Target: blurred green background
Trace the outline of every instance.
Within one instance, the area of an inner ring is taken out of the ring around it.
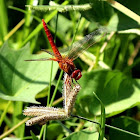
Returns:
[[[52,2],[45,0],[30,0],[26,1],[4,0],[0,0],[0,103],[0,139],[8,138],[9,139],[40,139],[57,140],[62,139],[83,140],[98,139],[99,132],[99,126],[84,120],[80,120],[76,118],[72,118],[65,121],[50,121],[44,126],[35,125],[31,127],[26,127],[24,122],[28,119],[21,113],[25,107],[37,104],[44,106],[48,105],[54,92],[57,91],[53,104],[56,107],[63,107],[62,98],[61,96],[63,79],[60,75],[60,70],[57,63],[49,61],[27,62],[23,60],[48,57],[52,57],[50,55],[41,51],[41,49],[45,49],[52,51],[42,25],[41,19],[45,19],[46,22],[56,42],[58,49],[67,53],[73,41],[81,40],[86,35],[101,27],[105,27],[108,31],[106,35],[98,42],[80,55],[74,62],[77,68],[82,71],[82,78],[78,81],[81,86],[81,89],[78,95],[73,113],[95,121],[106,120],[107,125],[115,126],[115,128],[105,127],[105,132],[104,139],[115,140],[121,139],[134,140],[138,140],[140,132],[140,79],[140,29],[140,1],[134,0],[122,1],[124,0],[111,1],[91,0],[87,1],[81,0],[75,0],[65,1],[57,0]],[[101,104],[95,95],[95,93],[102,102],[105,108],[105,117],[101,115]],[[127,131],[128,133],[116,130],[117,127]],[[86,9],[86,6],[91,7]],[[61,79],[58,86],[59,79]]]

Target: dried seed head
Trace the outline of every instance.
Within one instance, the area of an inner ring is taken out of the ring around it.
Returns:
[[[69,97],[68,97],[70,92],[72,88],[72,78],[66,73],[64,73],[64,76],[63,81],[64,81],[63,85],[63,89],[62,94],[64,99],[63,106],[64,104],[64,108],[65,108],[67,100]]]
[[[79,92],[81,87],[80,86],[79,84],[75,85],[74,86],[69,94],[69,98],[66,100],[65,111],[68,116],[70,116],[75,103],[76,97],[78,93]]]
[[[41,122],[44,121],[45,115],[41,116],[32,118],[26,122],[26,126],[32,126],[33,125]]]
[[[62,113],[61,112],[63,113],[65,111],[63,109],[51,107],[44,107],[30,106],[32,107],[27,107],[23,112],[24,115],[29,116],[39,116],[43,115],[50,114],[58,112]]]
[[[81,88],[79,84],[73,84],[73,88],[72,85],[72,79],[69,75],[65,73],[64,77],[63,94],[65,100],[64,101],[64,109],[57,108],[51,107],[44,107],[40,106],[40,107],[35,106],[27,107],[23,112],[24,115],[30,116],[34,116],[34,117],[27,121],[26,124],[28,126],[35,125],[33,124],[38,124],[42,125],[46,123],[47,121],[52,120],[60,120],[67,119],[71,114],[71,112],[73,108],[76,98],[77,95]]]
[[[60,115],[58,111],[57,113],[48,114],[40,116],[34,117],[27,121],[26,124],[28,126],[35,125],[33,124],[38,124],[42,125],[46,123],[47,121],[52,120],[62,120],[67,118],[66,114],[65,113],[65,112],[62,113],[61,111]]]

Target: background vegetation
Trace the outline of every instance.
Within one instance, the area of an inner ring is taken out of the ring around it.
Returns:
[[[136,140],[140,139],[140,111],[140,62],[140,29],[139,31],[140,23],[140,1],[134,0],[122,1],[124,0],[110,1],[93,0],[87,1],[81,0],[61,1],[56,0],[54,4],[59,4],[64,6],[55,5],[49,7],[25,7],[25,5],[48,5],[50,1],[44,0],[27,0],[29,1],[0,0],[0,105],[0,139],[8,138],[6,139],[46,139],[51,140],[55,139],[78,140],[102,139],[117,140],[119,139]],[[53,106],[62,107],[62,100],[61,96],[62,86],[62,73],[58,68],[58,64],[49,61],[45,62],[25,62],[26,59],[35,59],[51,56],[39,50],[44,49],[51,50],[41,22],[42,17],[46,21],[53,35],[56,36],[56,43],[60,50],[67,50],[68,46],[71,46],[73,36],[75,36],[75,41],[79,40],[100,26],[105,26],[108,30],[108,34],[98,43],[91,47],[78,58],[75,62],[76,67],[82,70],[82,78],[78,81],[82,88],[78,95],[73,113],[86,118],[101,123],[101,127],[94,123],[73,117],[65,121],[51,121],[43,126],[35,125],[31,127],[26,127],[25,122],[29,119],[22,115],[22,111],[25,107],[41,103],[42,107],[50,104],[50,99]],[[67,5],[75,5],[80,6],[80,4],[91,4],[92,8],[88,10],[84,7],[84,12],[81,8],[63,7]],[[52,95],[56,96],[52,100]],[[104,113],[104,106],[105,108],[105,116]]]

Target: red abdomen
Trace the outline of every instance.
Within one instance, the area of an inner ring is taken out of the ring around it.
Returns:
[[[43,18],[42,20],[44,29],[49,41],[53,51],[56,58],[62,58],[62,57],[57,48],[55,43],[54,42],[53,38],[48,28],[46,23],[45,22]]]

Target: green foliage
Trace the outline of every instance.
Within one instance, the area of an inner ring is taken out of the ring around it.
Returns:
[[[92,22],[99,22],[101,24],[105,25],[107,24],[108,29],[111,31],[116,31],[125,30],[133,28],[137,28],[140,27],[138,23],[132,19],[131,15],[128,13],[131,11],[126,11],[128,15],[129,16],[127,16],[119,11],[115,10],[111,5],[108,4],[111,2],[95,0],[90,0],[90,2],[92,5],[92,9],[85,11],[82,13],[86,18]],[[127,2],[125,2],[122,0],[120,0],[121,5],[122,4],[134,12],[138,14],[140,14],[140,9],[139,5],[140,1],[138,2],[137,0],[131,1],[132,0],[127,0]],[[88,2],[86,1],[82,0],[78,2],[81,4],[81,3],[83,4]],[[120,8],[122,7],[118,7],[118,9]],[[101,10],[96,10],[99,9]]]
[[[70,1],[54,1],[53,6],[48,4],[45,0],[40,0],[38,5],[34,7],[34,0],[20,2],[22,1],[6,0],[8,1],[0,0],[0,19],[0,92],[0,139],[7,137],[7,139],[46,139],[51,140],[55,139],[74,140],[93,140],[110,138],[110,140],[127,139],[135,140],[140,138],[139,122],[140,100],[140,55],[139,51],[140,33],[139,29],[140,19],[140,1],[134,0],[129,0],[125,1],[121,0],[115,1],[105,0],[107,1],[95,0],[86,1],[82,0],[77,2],[77,0]],[[25,126],[25,122],[29,118],[24,118],[22,111],[25,107],[31,104],[40,103],[43,105],[53,105],[62,106],[61,100],[62,82],[62,72],[57,74],[58,69],[58,65],[55,61],[52,66],[51,61],[23,61],[25,60],[43,58],[51,58],[49,54],[40,52],[41,49],[47,49],[51,50],[41,22],[42,17],[45,21],[54,37],[57,45],[63,51],[67,50],[73,41],[72,37],[74,36],[75,40],[79,40],[100,26],[108,28],[108,34],[97,44],[91,47],[82,55],[75,62],[76,67],[82,71],[82,77],[78,82],[82,87],[78,95],[73,113],[90,119],[100,123],[100,125],[77,119],[78,118],[71,118],[61,123],[59,122],[50,121],[43,127],[36,125],[30,128]],[[38,9],[42,7],[42,12]],[[26,8],[25,5],[31,5]],[[38,93],[38,99],[35,98]]]
[[[101,24],[107,24],[109,20],[113,14],[114,12],[113,8],[109,5],[108,5],[106,1],[90,0],[90,4],[92,5],[92,9],[91,9],[87,11],[82,12],[83,15],[89,20],[93,22],[99,22]],[[83,4],[88,2],[86,1],[82,0],[78,2],[81,4],[81,3]],[[99,9],[101,10],[96,10]]]
[[[38,139],[35,134],[31,131],[30,132],[32,136],[32,140],[38,140]]]
[[[122,116],[123,117],[116,118],[114,119],[111,125],[121,128],[130,132],[132,132],[139,135],[140,134],[139,130],[140,124],[139,122],[133,119],[128,117]],[[117,140],[119,139],[130,140],[134,139],[132,140],[137,140],[139,139],[133,136],[128,134],[124,134],[123,132],[113,130],[112,128],[110,131],[110,140]]]
[[[63,131],[62,126],[60,124],[56,123],[54,123],[50,124],[47,128],[47,133],[46,133],[47,135],[47,139],[52,140],[57,138]],[[53,134],[53,135],[52,136],[52,134]]]
[[[4,37],[7,33],[8,32],[7,29],[8,25],[7,27],[8,23],[7,11],[6,6],[4,0],[1,0],[0,3],[1,6],[0,11],[0,24],[1,22],[0,31],[0,40],[3,41],[4,39]]]
[[[0,89],[1,87],[0,96],[1,98],[6,100],[19,101],[29,102],[34,103],[39,103],[35,101],[35,95],[46,87],[49,83],[51,67],[51,62],[49,61],[45,62],[42,61],[38,63],[39,62],[28,62],[24,60],[38,58],[48,57],[50,56],[46,53],[42,53],[39,55],[31,55],[29,49],[29,44],[22,49],[15,51],[13,50],[8,47],[8,43],[4,43],[6,44],[0,49],[0,71],[1,69],[0,78]],[[52,80],[55,77],[58,66],[55,62],[54,65]],[[6,75],[3,75],[4,72],[6,72]]]
[[[94,137],[94,140],[98,140],[98,134],[99,136],[98,132],[95,131],[94,128],[91,127],[90,129],[80,130],[82,131],[76,132],[72,134],[66,138],[62,139],[65,140],[83,140],[88,139],[89,140],[93,140]],[[105,138],[102,140],[107,140]]]
[[[79,82],[82,87],[81,91],[78,95],[76,107],[78,111],[78,112],[81,116],[90,117],[101,114],[100,109],[100,104],[94,95],[93,90],[101,100],[105,106],[107,116],[112,116],[117,114],[131,107],[139,104],[139,100],[140,96],[139,94],[140,90],[139,88],[140,84],[140,80],[135,80],[131,78],[126,76],[122,73],[118,71],[98,70],[87,73],[84,73],[82,78],[81,78]]]

